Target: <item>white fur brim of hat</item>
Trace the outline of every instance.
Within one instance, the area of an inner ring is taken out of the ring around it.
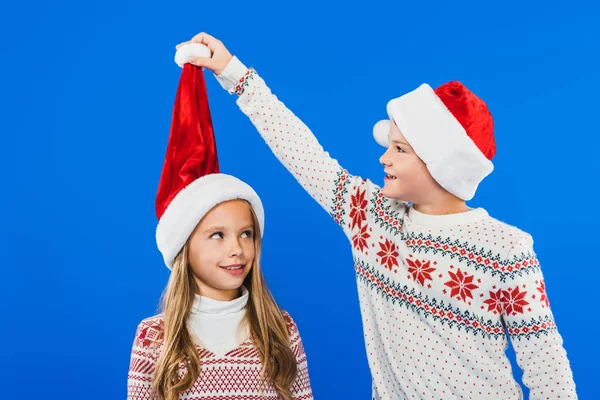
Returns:
[[[433,178],[447,191],[466,201],[472,199],[481,181],[494,170],[493,164],[485,156],[467,134],[463,127],[447,108],[429,85],[423,84],[417,89],[387,103],[387,111],[390,119],[394,121],[403,135],[419,157],[426,165]],[[389,144],[390,120],[384,120],[378,122],[373,129],[373,134],[377,143],[387,148]]]
[[[227,201],[239,199],[248,201],[252,207],[259,222],[261,237],[264,232],[264,208],[258,195],[249,185],[237,178],[226,174],[217,173],[200,177],[183,189],[172,199],[159,221],[156,232],[156,239],[158,247],[168,268],[171,269],[175,258],[183,247],[201,219],[214,207],[219,204]]]
[[[187,43],[178,48],[175,55],[175,63],[183,68],[184,64],[186,64],[191,57],[196,57],[211,58],[211,52],[208,47],[202,44],[198,43]]]

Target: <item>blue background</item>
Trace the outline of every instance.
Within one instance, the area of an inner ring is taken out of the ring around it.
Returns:
[[[203,30],[218,37],[249,66],[254,66],[278,96],[313,129],[323,146],[349,171],[382,183],[381,150],[371,138],[372,124],[385,116],[385,103],[427,81],[432,87],[457,78],[486,100],[495,117],[498,150],[494,173],[485,180],[471,206],[484,206],[493,216],[532,233],[545,276],[550,300],[574,373],[580,399],[595,398],[597,361],[600,356],[597,335],[597,283],[600,276],[597,237],[600,221],[597,210],[598,96],[600,89],[598,7],[572,1],[560,5],[547,2],[416,2],[398,1],[333,4],[324,1],[186,2],[108,1],[98,2],[14,2],[4,5],[0,18],[2,144],[0,161],[3,217],[0,245],[3,263],[0,285],[2,316],[0,378],[3,399],[125,399],[129,357],[136,326],[144,318],[154,314],[168,275],[155,244],[154,198],[164,156],[180,69],[173,63],[174,45]],[[222,170],[248,181],[263,198],[267,214],[263,263],[267,280],[279,303],[295,317],[305,342],[316,399],[369,399],[371,388],[349,245],[341,231],[280,165],[233,100],[207,72],[207,83]]]

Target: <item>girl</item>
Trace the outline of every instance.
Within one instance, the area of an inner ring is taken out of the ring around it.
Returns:
[[[260,265],[261,240],[264,223],[264,213],[261,200],[251,187],[234,177],[218,173],[218,164],[202,69],[186,64],[183,68],[175,104],[169,142],[156,202],[159,221],[156,234],[158,246],[171,273],[162,301],[162,313],[144,320],[138,326],[132,350],[128,382],[128,399],[213,399],[217,400],[292,399],[312,399],[307,362],[299,332],[292,318],[278,307],[266,285]]]
[[[273,152],[304,188],[328,213],[343,230],[351,243],[360,301],[368,357],[373,383],[373,399],[522,399],[522,392],[513,375],[505,352],[510,337],[532,399],[576,398],[575,385],[566,352],[551,311],[543,276],[529,234],[491,217],[483,208],[471,209],[465,203],[474,196],[478,184],[494,169],[491,161],[495,152],[492,118],[485,103],[459,82],[448,82],[434,90],[426,84],[388,103],[387,111],[390,118],[375,125],[374,138],[386,149],[380,159],[385,177],[383,187],[349,173],[322,148],[308,127],[277,98],[254,69],[248,69],[216,39],[206,34],[199,34],[191,41],[205,44],[211,51],[209,57],[193,57],[189,62],[211,69],[225,89],[238,96],[237,104],[253,123]],[[393,82],[396,77],[391,74],[385,82]]]

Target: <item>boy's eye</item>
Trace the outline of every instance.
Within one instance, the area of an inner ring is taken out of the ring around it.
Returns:
[[[212,234],[211,234],[210,238],[212,239],[213,238],[218,238],[222,239],[224,236],[222,232],[216,232]]]
[[[396,147],[398,151],[399,152],[404,153],[405,152],[401,147],[397,146]]]

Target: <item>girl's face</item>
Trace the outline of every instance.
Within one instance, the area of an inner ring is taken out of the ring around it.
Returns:
[[[229,301],[239,296],[239,290],[252,267],[255,255],[254,228],[250,205],[242,200],[233,200],[218,204],[203,217],[190,237],[189,246],[189,260],[194,278],[199,289],[199,294],[216,300]]]
[[[380,157],[380,161],[384,168],[385,177],[382,192],[383,195],[389,198],[416,203],[420,203],[427,202],[429,197],[441,189],[429,172],[425,163],[420,159],[412,148],[408,143],[393,120],[390,122],[389,147],[384,154]]]

